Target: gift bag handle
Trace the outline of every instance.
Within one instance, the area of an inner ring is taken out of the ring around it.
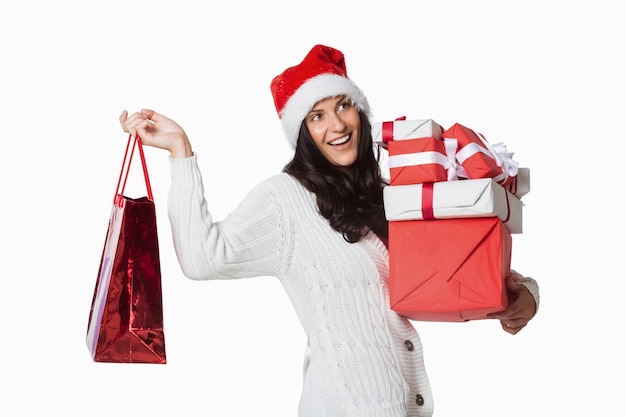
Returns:
[[[144,176],[149,200],[153,201],[153,197],[146,163],[141,140],[137,134],[133,139],[132,134],[129,134],[128,140],[118,181],[114,198],[114,204],[119,205],[122,198],[130,170],[130,166],[134,153],[135,147],[139,148],[140,159],[141,159]],[[133,145],[131,149],[130,145],[132,141]],[[128,154],[130,148],[130,157]],[[122,178],[124,179],[122,183]]]

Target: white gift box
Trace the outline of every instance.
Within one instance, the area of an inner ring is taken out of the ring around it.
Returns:
[[[424,220],[425,213],[431,212],[434,219],[485,217],[499,217],[512,235],[522,233],[522,201],[490,178],[464,180],[435,182],[430,184],[417,184],[390,186],[385,187],[383,191],[384,210],[387,220],[392,221],[415,220]],[[432,199],[428,199],[429,192],[422,192],[424,187],[432,187]]]
[[[393,133],[392,137],[387,140],[393,140],[414,139],[428,137],[432,137],[441,140],[441,135],[444,129],[432,119],[424,119],[408,120],[401,119],[393,121],[372,123],[372,135],[374,142],[386,148],[386,142],[383,138],[383,125],[386,123],[392,123]]]

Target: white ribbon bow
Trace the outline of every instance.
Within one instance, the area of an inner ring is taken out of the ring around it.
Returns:
[[[518,174],[519,164],[512,159],[513,153],[508,151],[505,144],[502,141],[492,145],[486,140],[482,134],[476,133],[496,162],[497,166],[502,169],[502,173],[493,179],[498,183],[504,183],[509,177],[513,177]]]
[[[447,181],[457,180],[459,176],[460,177],[467,177],[467,174],[464,168],[457,161],[456,155],[458,146],[458,142],[456,138],[444,138],[444,144],[447,160],[445,167],[447,171]]]

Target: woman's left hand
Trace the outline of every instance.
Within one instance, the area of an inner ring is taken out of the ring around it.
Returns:
[[[514,335],[521,331],[535,314],[537,306],[534,298],[528,289],[519,281],[523,279],[523,276],[515,271],[511,271],[511,275],[506,280],[507,289],[510,301],[509,306],[505,311],[488,315],[488,318],[499,319],[504,331]]]

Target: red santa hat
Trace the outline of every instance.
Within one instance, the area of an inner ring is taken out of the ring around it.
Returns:
[[[342,52],[330,47],[322,45],[315,45],[301,63],[287,69],[273,79],[270,86],[275,106],[289,143],[295,149],[300,127],[302,122],[315,104],[323,99],[340,95],[345,95],[351,99],[357,109],[363,112],[369,117],[369,105],[365,96],[356,84],[348,78],[344,56]]]

